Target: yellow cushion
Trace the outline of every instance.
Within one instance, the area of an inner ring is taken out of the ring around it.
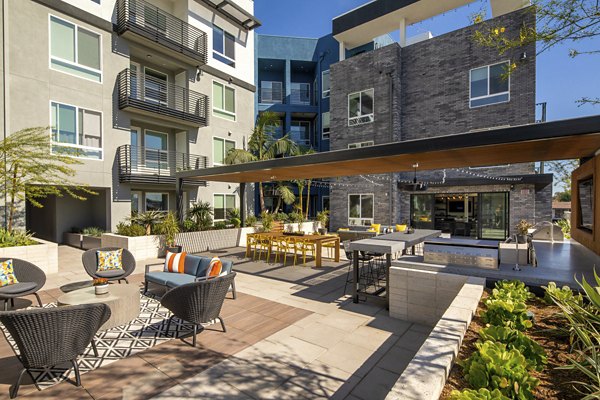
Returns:
[[[396,231],[399,232],[404,232],[406,230],[407,226],[406,224],[396,224]]]
[[[16,276],[14,275],[13,260],[9,259],[4,261],[0,262],[0,287],[6,286],[18,283]]]
[[[98,250],[97,253],[98,264],[97,265],[97,272],[113,270],[123,270],[122,261],[122,255],[123,249],[119,249],[112,251],[104,251]]]
[[[348,231],[351,229],[347,228],[339,228],[338,231]]]
[[[371,230],[372,228],[375,232],[380,233],[381,229],[381,224],[371,224]]]
[[[165,259],[164,272],[184,273],[185,259],[187,254],[186,252],[176,253],[172,253],[167,251]]]
[[[370,228],[366,230],[368,231],[366,232],[377,232],[374,228]]]

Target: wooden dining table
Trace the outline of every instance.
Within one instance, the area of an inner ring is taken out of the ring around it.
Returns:
[[[273,240],[282,237],[289,237],[315,244],[316,249],[315,258],[316,267],[318,268],[322,267],[322,261],[323,245],[329,243],[334,243],[335,252],[334,253],[334,262],[340,262],[340,246],[341,244],[339,236],[335,235],[328,235],[308,234],[302,235],[292,234],[288,234],[284,232],[262,232],[258,233],[248,234],[247,237],[262,236],[270,239],[269,255],[271,252],[273,244]],[[246,254],[249,254],[251,250],[251,241],[247,240]]]

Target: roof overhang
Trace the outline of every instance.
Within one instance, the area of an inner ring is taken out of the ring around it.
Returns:
[[[251,14],[230,0],[202,0],[203,2],[219,12],[226,17],[245,29],[252,30],[261,26],[261,22]]]
[[[176,174],[179,178],[239,183],[244,182],[261,182],[315,178],[327,178],[357,175],[412,171],[415,163],[419,163],[419,170],[428,170],[486,166],[566,159],[574,159],[593,156],[600,147],[600,115],[595,116],[502,128],[384,144],[356,149],[339,150],[306,155],[180,172]]]
[[[333,37],[339,42],[344,42],[346,48],[351,49],[370,42],[375,38],[400,29],[400,20],[405,19],[406,26],[422,21],[474,2],[474,0],[375,0],[354,9],[333,19],[332,26]],[[496,17],[530,5],[530,0],[490,0],[492,9],[492,16]]]

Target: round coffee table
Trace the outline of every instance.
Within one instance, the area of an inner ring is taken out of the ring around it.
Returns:
[[[137,285],[121,284],[109,284],[109,293],[102,295],[96,295],[94,287],[85,288],[72,291],[59,297],[57,302],[58,306],[69,305],[77,305],[95,303],[105,303],[111,308],[111,315],[109,319],[99,330],[107,330],[127,323],[136,318],[140,312],[140,292]]]

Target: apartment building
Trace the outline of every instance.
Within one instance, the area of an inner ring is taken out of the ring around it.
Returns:
[[[177,202],[174,173],[181,170],[201,168],[221,164],[227,149],[243,147],[254,125],[254,29],[261,24],[253,15],[253,0],[4,0],[4,41],[2,49],[7,63],[2,75],[6,88],[7,117],[4,125],[7,134],[33,126],[51,126],[52,151],[69,151],[81,161],[74,179],[99,193],[82,202],[66,196],[46,198],[41,209],[23,205],[22,225],[42,238],[60,242],[64,232],[89,226],[97,226],[110,230],[134,211],[175,210]],[[201,183],[184,181],[182,200],[184,208],[195,201],[208,201],[213,205],[216,220],[224,218],[228,209],[239,207],[238,186],[219,183]]]
[[[279,116],[279,124],[275,129],[275,137],[286,135],[303,148],[321,152],[330,150],[330,65],[339,62],[338,43],[331,34],[318,38],[306,38],[257,34],[255,42],[255,84],[257,88],[255,99],[257,115],[268,110]],[[313,182],[309,192],[308,187],[304,189],[305,202],[309,202],[309,216],[315,216],[318,211],[329,208],[329,188],[327,183]],[[348,58],[393,43],[392,37],[384,35],[355,48],[346,50],[343,57]],[[265,206],[271,211],[278,205],[278,196],[273,190],[273,185],[265,185]],[[255,198],[256,214],[260,213],[258,199]],[[287,212],[292,211],[292,207],[283,205],[283,210]],[[292,185],[293,192],[298,196],[298,188]]]
[[[410,25],[465,5],[468,1],[441,2],[376,0],[333,19],[333,36],[339,43],[340,61],[330,66],[330,148],[334,150],[360,147],[392,142],[418,139],[471,132],[496,127],[535,123],[535,103],[536,53],[534,44],[500,56],[496,50],[482,47],[473,42],[474,33],[483,25],[470,25],[436,37],[429,33],[407,38],[406,29]],[[331,223],[333,228],[351,225],[392,224],[407,221],[419,228],[441,229],[454,235],[487,239],[503,239],[514,232],[518,221],[540,222],[551,218],[552,175],[536,173],[534,163],[478,168],[430,170],[425,163],[415,158],[413,172],[382,175],[349,177],[336,180],[330,189]],[[517,35],[523,25],[535,25],[535,16],[527,1],[517,0],[503,1],[491,0],[492,18],[483,23],[489,26],[503,27],[508,34]],[[399,42],[344,60],[346,49],[363,45],[379,35],[399,29]],[[518,68],[508,76],[508,67],[517,62]]]

